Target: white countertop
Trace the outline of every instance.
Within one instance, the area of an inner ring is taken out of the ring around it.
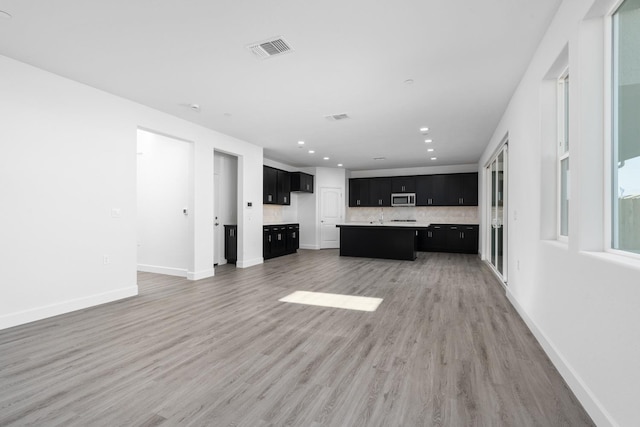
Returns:
[[[370,222],[348,222],[335,224],[338,226],[369,226],[392,227],[405,227],[409,228],[422,227],[428,227],[431,223],[415,222],[400,222],[386,221],[382,223],[378,221],[374,221]]]
[[[264,221],[263,226],[278,226],[285,225],[300,224],[297,222],[265,222]]]

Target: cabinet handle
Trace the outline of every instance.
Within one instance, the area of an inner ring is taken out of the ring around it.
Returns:
[[[292,238],[293,237],[295,240],[296,236],[296,232],[293,232]]]
[[[278,240],[281,240],[281,235],[279,232],[277,235]]]
[[[270,234],[268,237],[268,242],[271,242],[272,241],[271,236]]]
[[[464,239],[465,237],[465,236],[464,232],[461,232],[461,238]]]
[[[267,198],[269,203],[270,202],[272,201],[272,195],[269,194]]]
[[[285,195],[284,199],[284,203],[287,203],[287,198]]]

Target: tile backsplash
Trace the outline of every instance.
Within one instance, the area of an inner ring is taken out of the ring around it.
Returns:
[[[382,208],[372,207],[347,208],[346,219],[349,222],[374,222],[379,221],[382,213],[384,217],[385,222],[393,220],[415,220],[420,223],[444,223],[467,224],[479,224],[479,208],[476,206],[469,207],[386,207]]]
[[[272,223],[278,223],[283,221],[283,213],[282,206],[274,205],[268,205],[264,204],[263,207],[263,223],[267,224]]]

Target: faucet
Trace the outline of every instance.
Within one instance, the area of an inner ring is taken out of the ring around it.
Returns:
[[[379,220],[380,224],[383,224],[384,220],[384,208],[381,208],[381,211]]]

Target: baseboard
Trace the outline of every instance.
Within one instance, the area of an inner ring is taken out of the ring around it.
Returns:
[[[310,245],[300,244],[300,249],[316,250],[320,250],[321,249],[319,245]]]
[[[236,265],[237,268],[246,268],[257,265],[262,264],[265,260],[261,257],[257,258],[256,258],[249,260],[237,260]]]
[[[98,294],[35,308],[0,316],[0,330],[16,326],[75,311],[95,306],[138,295],[138,286],[130,286]]]
[[[520,305],[509,289],[507,287],[506,296],[530,330],[540,344],[547,355],[575,395],[597,426],[619,426],[589,388],[562,355],[537,326]]]
[[[190,280],[199,280],[215,276],[215,272],[214,267],[210,269],[204,270],[196,272],[187,272],[187,279]]]
[[[142,264],[138,264],[137,269],[138,271],[169,275],[173,276],[184,277],[188,277],[188,273],[187,269],[183,269],[150,265]]]

